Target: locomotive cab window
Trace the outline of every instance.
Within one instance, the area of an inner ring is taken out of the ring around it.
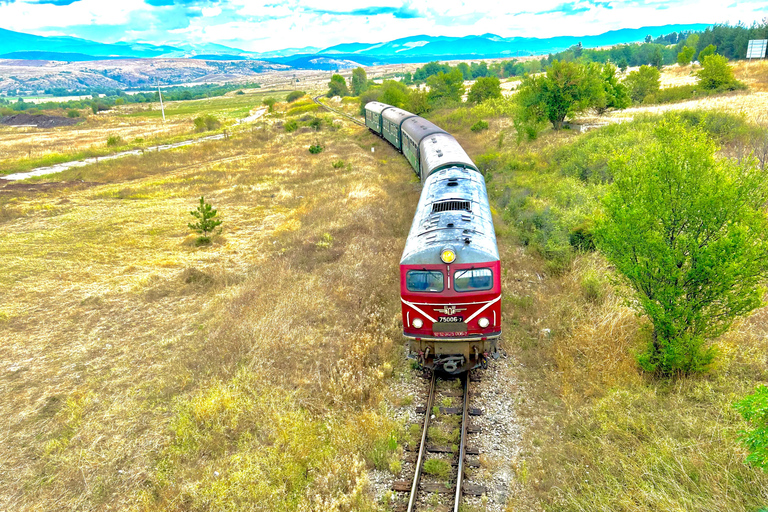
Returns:
[[[407,290],[414,292],[443,292],[444,284],[443,274],[438,271],[422,271],[412,270],[407,272],[406,281]]]
[[[477,269],[459,270],[454,273],[454,287],[457,292],[463,292],[487,290],[493,288],[493,275],[491,270],[486,268]]]

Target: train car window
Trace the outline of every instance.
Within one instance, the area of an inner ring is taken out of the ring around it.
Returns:
[[[485,268],[479,269],[459,270],[454,273],[454,287],[457,292],[462,292],[488,290],[493,287],[493,275],[490,269]]]
[[[414,292],[439,292],[443,291],[444,285],[444,280],[442,272],[436,271],[422,271],[412,270],[407,272],[406,285],[408,290]]]

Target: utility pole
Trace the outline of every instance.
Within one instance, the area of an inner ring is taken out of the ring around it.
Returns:
[[[162,116],[164,124],[166,122],[166,118],[164,112],[164,108],[161,91],[159,85],[159,83],[156,77],[156,82],[160,101]]]

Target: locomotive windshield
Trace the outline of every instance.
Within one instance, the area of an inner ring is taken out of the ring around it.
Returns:
[[[444,281],[442,272],[436,271],[430,271],[424,270],[420,271],[416,270],[412,270],[407,272],[406,285],[408,290],[414,292],[439,292],[443,291],[444,285]]]
[[[461,292],[487,290],[491,289],[493,285],[493,275],[490,269],[485,268],[481,269],[457,270],[454,275],[454,287],[456,291]]]

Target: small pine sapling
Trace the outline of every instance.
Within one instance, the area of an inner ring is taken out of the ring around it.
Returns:
[[[196,241],[198,245],[210,243],[210,236],[218,226],[222,224],[221,220],[215,218],[217,215],[217,210],[212,208],[211,204],[206,203],[203,196],[201,196],[199,204],[197,208],[189,213],[198,220],[196,222],[187,224],[189,228],[200,234]],[[221,228],[219,228],[218,232],[221,232]]]

